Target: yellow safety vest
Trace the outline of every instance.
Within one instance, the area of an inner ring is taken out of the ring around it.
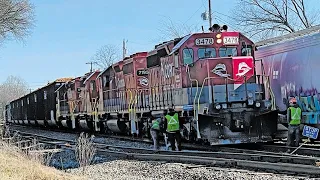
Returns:
[[[167,120],[167,132],[169,132],[178,131],[179,129],[179,123],[178,114],[176,113],[175,112],[174,116],[166,115],[165,117]]]
[[[298,106],[297,108],[293,107],[289,107],[291,114],[290,112],[291,118],[291,119],[289,123],[291,125],[300,125],[301,121],[301,110]]]

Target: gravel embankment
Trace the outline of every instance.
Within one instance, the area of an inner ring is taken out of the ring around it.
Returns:
[[[205,168],[207,167],[190,168],[191,165],[175,163],[169,163],[161,162],[125,160],[111,156],[99,156],[95,155],[93,162],[95,164],[88,167],[87,166],[85,174],[90,180],[95,180],[102,179],[106,180],[129,179],[142,180],[161,179],[181,179],[185,180],[198,179],[228,179],[236,180],[240,179],[265,180],[271,180],[286,179],[291,180],[300,179],[304,179],[306,178],[301,178],[282,175],[269,173],[260,173],[251,171],[225,168]],[[68,150],[66,151],[54,154],[51,160],[50,165],[60,169],[67,169],[67,172],[78,175],[82,175],[82,169],[78,168],[78,163],[75,158],[75,155],[73,151]],[[77,134],[69,133],[65,133],[49,131],[27,127],[12,126],[11,129],[18,130],[22,132],[34,133],[37,134],[62,139],[75,140],[78,136]],[[108,144],[116,146],[125,146],[141,148],[154,148],[151,144],[140,142],[123,141],[115,138],[104,138],[96,137],[94,142]],[[68,169],[69,168],[75,168],[73,169]]]
[[[220,180],[278,180],[290,180],[307,179],[283,175],[268,173],[262,173],[244,170],[231,169],[223,168],[213,168],[199,167],[195,168],[190,165],[175,163],[155,162],[120,160],[116,160],[114,161],[106,162],[102,164],[92,165],[86,168],[85,175],[91,180],[97,180],[101,179],[108,180],[121,180],[125,179],[144,180],[152,180],[154,179],[169,180],[173,179],[178,180],[215,179]],[[66,171],[76,175],[82,174],[82,169],[71,169]]]

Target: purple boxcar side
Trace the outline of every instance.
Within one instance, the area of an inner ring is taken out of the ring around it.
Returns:
[[[302,37],[287,41],[271,45],[268,45],[257,47],[256,59],[262,59],[266,73],[271,77],[271,85],[276,98],[276,103],[280,111],[286,110],[288,98],[290,96],[312,96],[316,95],[319,100],[318,92],[320,92],[320,82],[318,79],[320,76],[320,32],[311,34]]]

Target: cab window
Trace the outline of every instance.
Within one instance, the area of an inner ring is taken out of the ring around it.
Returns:
[[[241,50],[241,56],[252,56],[252,46],[248,45],[249,46],[243,46]]]
[[[212,58],[216,57],[216,52],[214,48],[199,48],[198,51],[198,57],[199,59],[208,58]]]
[[[237,56],[237,48],[235,47],[221,47],[219,50],[219,56],[222,57],[228,57]]]
[[[184,64],[192,64],[193,62],[193,49],[189,48],[185,48],[184,50],[183,48],[183,60]]]

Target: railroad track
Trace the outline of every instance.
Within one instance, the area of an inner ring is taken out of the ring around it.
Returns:
[[[269,172],[283,173],[287,174],[312,177],[320,177],[320,169],[318,165],[320,161],[320,157],[309,157],[298,155],[293,155],[271,152],[253,150],[239,149],[235,149],[239,152],[233,152],[234,148],[222,148],[218,151],[214,152],[202,151],[180,151],[182,152],[174,151],[156,151],[149,149],[130,147],[116,146],[98,143],[93,143],[96,147],[98,155],[110,155],[128,159],[151,161],[163,161],[181,163],[189,163],[204,166],[212,166],[227,167],[261,170]],[[76,142],[74,140],[60,139],[29,133],[20,132],[21,135],[26,138],[35,138],[40,142],[46,144],[64,146],[68,148],[73,148]]]
[[[248,153],[271,154],[275,155],[280,153],[287,154],[287,150],[290,149],[290,153],[297,149],[293,147],[288,147],[283,144],[277,143],[279,144],[264,144],[260,143],[246,144],[223,145],[212,146],[196,144],[182,143],[182,148],[188,150],[212,151],[214,152],[219,151],[238,153],[244,153],[244,152]],[[320,149],[316,146],[306,144],[293,153],[295,154],[307,156],[311,156],[320,157]],[[125,141],[140,142],[144,143],[153,144],[153,140],[146,138],[140,138],[124,136],[119,136],[99,134],[94,134],[99,138],[112,138],[121,140]],[[59,129],[51,130],[51,131],[65,133],[78,134],[81,132],[71,132],[64,130]],[[25,127],[27,126],[13,125],[19,127]],[[164,145],[164,142],[160,142],[161,145]],[[35,127],[30,127],[33,128]]]

